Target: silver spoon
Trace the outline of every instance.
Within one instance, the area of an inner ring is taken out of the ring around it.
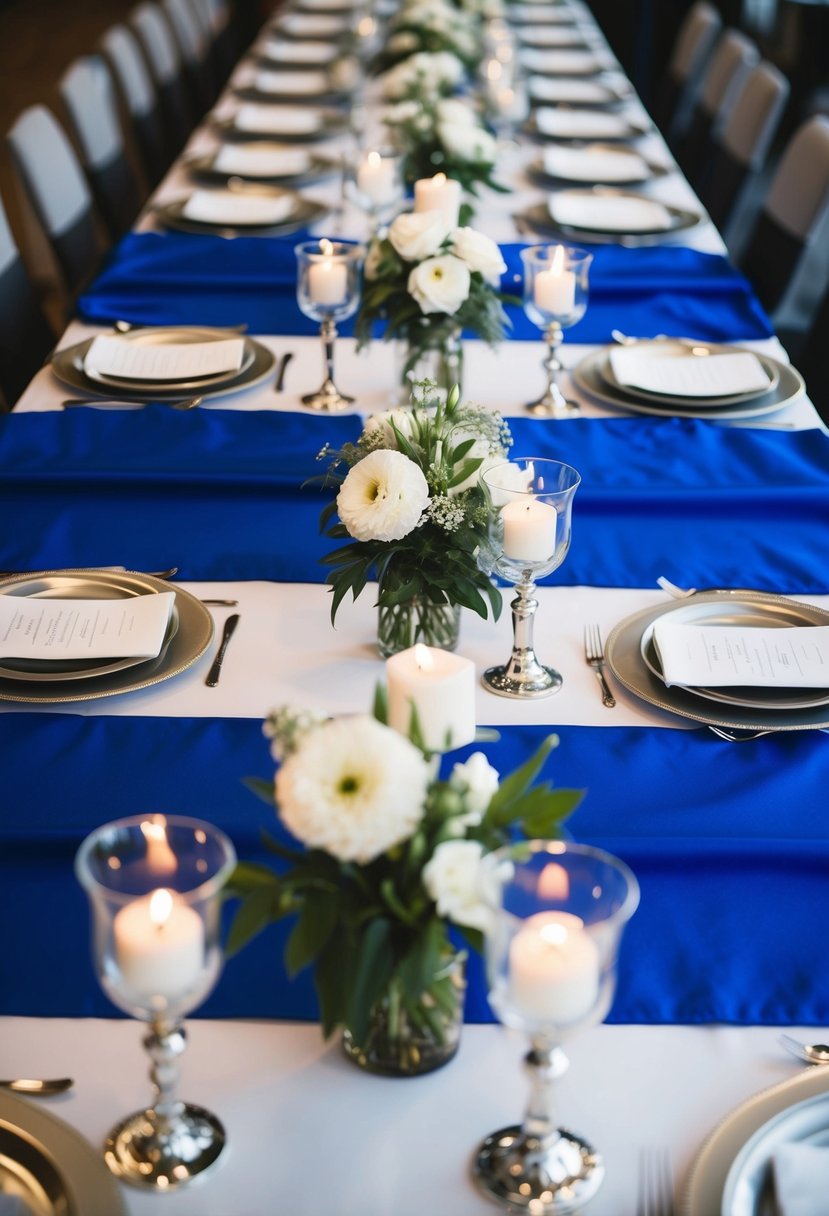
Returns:
[[[36,1097],[45,1097],[65,1092],[73,1086],[74,1082],[73,1078],[64,1077],[53,1079],[40,1079],[22,1078],[7,1080],[0,1080],[0,1087],[14,1092]]]
[[[783,1033],[779,1037],[779,1041],[783,1047],[799,1060],[812,1064],[818,1065],[829,1064],[829,1045],[819,1044],[805,1044],[787,1034]]]

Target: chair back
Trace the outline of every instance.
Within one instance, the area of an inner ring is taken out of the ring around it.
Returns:
[[[677,146],[677,156],[681,166],[693,185],[697,182],[714,150],[714,136],[727,119],[743,81],[752,67],[760,61],[759,52],[753,42],[739,31],[731,29],[725,31],[718,41],[708,67],[702,78],[697,102],[694,107],[687,131]]]
[[[674,142],[684,134],[690,120],[691,111],[705,64],[722,26],[722,20],[717,10],[706,0],[698,0],[692,6],[680,27],[668,65],[653,108],[653,117],[669,142]]]
[[[168,21],[158,4],[151,0],[145,0],[131,13],[130,23],[137,36],[148,63],[157,89],[162,116],[171,157],[178,153],[192,130],[194,115],[188,87],[184,77],[181,57]]]
[[[109,29],[101,40],[100,47],[110,67],[125,112],[129,119],[135,144],[148,185],[154,186],[168,167],[171,158],[167,151],[158,97],[154,84],[134,33],[124,25],[118,24]]]
[[[65,107],[70,127],[75,136],[97,204],[113,239],[117,239],[129,228],[138,212],[142,196],[142,188],[128,159],[119,118],[112,77],[102,56],[91,55],[77,58],[59,80],[58,91]]]
[[[76,155],[65,133],[52,113],[42,105],[35,105],[24,110],[14,123],[7,136],[8,147],[26,196],[54,252],[69,292],[74,295],[92,275],[100,258],[101,250],[92,195]]]
[[[54,342],[54,336],[41,310],[12,234],[3,205],[0,200],[0,394],[7,405],[12,407],[40,366]]]
[[[212,103],[216,95],[210,58],[210,38],[198,18],[190,0],[162,0],[162,7],[176,38],[184,68],[188,75],[198,113],[202,114]]]

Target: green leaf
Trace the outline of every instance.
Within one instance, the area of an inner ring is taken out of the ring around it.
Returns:
[[[281,890],[274,876],[271,874],[271,886],[263,885],[254,890],[243,899],[232,921],[225,948],[225,955],[230,958],[237,953],[265,928],[269,924],[287,914],[290,908],[282,906],[281,897]]]
[[[315,891],[305,894],[302,908],[286,944],[285,957],[286,968],[291,978],[313,961],[323,948],[337,923],[339,911],[338,892]]]
[[[274,788],[273,781],[254,777],[246,777],[242,779],[243,784],[253,793],[272,808],[274,804]]]
[[[394,965],[394,956],[391,946],[391,926],[388,920],[382,917],[376,917],[366,925],[357,944],[352,988],[348,1002],[348,1025],[358,1043],[364,1041],[368,1026],[371,1006],[380,996],[391,978]]]
[[[529,788],[539,773],[551,751],[557,746],[559,741],[557,735],[549,735],[529,759],[502,782],[491,801],[484,818],[484,825],[503,825],[511,821],[513,805]]]
[[[376,720],[384,725],[388,725],[388,704],[387,689],[385,685],[378,681],[375,688],[372,710],[373,715]]]
[[[386,877],[381,881],[380,892],[383,899],[392,913],[405,923],[411,925],[415,922],[412,914],[402,901],[395,888],[393,877]]]
[[[533,791],[522,799],[516,809],[525,835],[530,838],[553,838],[560,834],[558,830],[563,821],[581,802],[586,791],[565,789],[552,791],[549,787],[542,786]]]
[[[355,945],[352,932],[344,923],[338,923],[318,958],[314,973],[314,983],[319,1002],[323,1035],[327,1039],[338,1026],[345,1025],[348,1019],[348,1005],[355,953]]]
[[[438,917],[432,917],[423,930],[417,936],[412,947],[398,968],[398,974],[406,996],[411,1003],[417,1002],[421,996],[431,985],[442,961],[442,957],[447,945],[446,926]]]

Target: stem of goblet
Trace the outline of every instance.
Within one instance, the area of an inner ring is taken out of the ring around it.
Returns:
[[[323,348],[323,359],[325,375],[325,379],[322,392],[336,392],[334,381],[334,361],[335,343],[338,333],[334,320],[330,317],[326,317],[322,322],[320,331]]]
[[[528,658],[535,662],[534,649],[534,618],[539,602],[534,598],[535,584],[531,581],[521,581],[516,586],[516,596],[511,603],[514,642],[513,647],[513,659],[520,662],[521,668],[525,666]]]
[[[153,1109],[160,1123],[169,1124],[181,1115],[183,1103],[174,1097],[179,1078],[179,1059],[186,1047],[186,1034],[182,1023],[167,1023],[156,1019],[152,1024],[152,1029],[145,1037],[143,1042],[152,1062],[150,1077],[155,1093]]]
[[[561,324],[557,321],[551,321],[547,327],[545,335],[548,347],[547,357],[542,364],[547,372],[548,384],[546,397],[564,403],[565,399],[558,382],[563,367],[558,357],[558,351],[564,339],[564,334]]]
[[[546,1040],[534,1039],[530,1050],[525,1057],[525,1065],[530,1081],[530,1093],[522,1126],[522,1134],[526,1141],[538,1141],[540,1150],[548,1146],[552,1139],[558,1136],[558,1127],[553,1117],[554,1095],[555,1084],[569,1066],[569,1060],[561,1047]]]

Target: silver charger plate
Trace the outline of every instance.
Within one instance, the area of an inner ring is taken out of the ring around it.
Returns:
[[[310,184],[340,171],[341,166],[331,158],[313,154],[309,158],[308,168],[298,174],[274,175],[262,175],[230,173],[216,168],[215,163],[218,153],[195,155],[183,161],[184,168],[195,178],[208,184],[225,185],[232,181],[293,187]],[[264,151],[271,150],[267,144],[259,148]],[[278,146],[274,145],[272,150],[278,150]]]
[[[288,235],[320,220],[330,212],[329,207],[297,195],[296,205],[289,217],[277,223],[265,224],[248,224],[210,223],[192,219],[184,214],[187,198],[181,198],[155,208],[154,216],[163,226],[178,231],[201,235],[210,233],[231,238],[237,236],[267,236]]]
[[[775,1151],[788,1143],[802,1143],[817,1146],[829,1146],[829,1094],[821,1094],[805,1100],[771,1118],[749,1139],[735,1159],[726,1181],[721,1212],[723,1216],[777,1216],[779,1209],[774,1198],[772,1159]]]
[[[83,371],[87,378],[110,389],[144,389],[163,390],[169,385],[179,394],[181,390],[209,388],[230,375],[236,376],[245,373],[254,362],[254,352],[245,341],[240,367],[236,370],[180,379],[159,381],[110,375],[102,372],[83,361]],[[186,345],[212,341],[221,341],[237,335],[207,327],[170,327],[140,327],[118,335],[119,339],[140,346]]]
[[[770,731],[792,731],[823,728],[829,725],[829,704],[794,709],[778,708],[759,709],[737,705],[716,705],[702,700],[690,692],[676,686],[668,687],[647,666],[642,655],[642,637],[655,621],[677,609],[677,601],[647,609],[618,622],[608,637],[606,647],[607,663],[619,683],[635,696],[660,709],[707,726],[715,726],[731,730]],[[763,603],[770,616],[773,611],[789,612],[796,603],[804,612],[821,614],[821,623],[829,622],[829,613],[781,596],[749,591],[711,591],[698,593],[693,597],[696,604],[733,605],[737,602]]]
[[[516,218],[542,235],[552,235],[575,243],[582,242],[598,244],[616,244],[628,247],[643,247],[667,242],[680,233],[697,226],[701,221],[702,215],[663,204],[671,219],[671,228],[631,233],[574,227],[554,221],[545,202],[522,211]]]
[[[130,667],[88,677],[80,683],[71,679],[56,679],[43,684],[32,684],[21,688],[20,680],[0,676],[0,700],[21,703],[53,704],[100,698],[140,690],[178,675],[193,665],[208,649],[214,634],[213,620],[208,610],[198,599],[182,589],[149,575],[135,572],[111,572],[91,570],[47,571],[34,576],[26,574],[0,580],[0,594],[15,594],[15,588],[26,587],[26,594],[71,593],[72,598],[114,598],[174,591],[178,627],[158,657]]]
[[[805,393],[805,383],[799,373],[790,365],[762,355],[763,362],[774,365],[779,374],[779,381],[775,389],[740,404],[713,407],[694,400],[675,398],[670,405],[633,398],[619,390],[612,389],[603,378],[601,368],[611,347],[603,347],[590,353],[571,370],[572,379],[579,389],[606,405],[618,410],[655,416],[699,418],[717,421],[749,419],[778,411],[798,400]]]
[[[271,142],[277,141],[284,144],[303,144],[317,142],[329,138],[340,133],[345,125],[345,117],[341,111],[331,111],[322,116],[319,125],[310,131],[285,130],[277,127],[261,131],[253,131],[240,128],[236,125],[234,116],[214,120],[213,127],[220,137],[228,140],[242,142],[264,141]]]
[[[671,170],[642,156],[630,148],[596,142],[589,142],[584,145],[585,149],[597,152],[612,152],[617,155],[628,155],[632,160],[643,161],[647,171],[644,177],[635,174],[623,182],[613,184],[638,185],[667,175]],[[588,185],[611,185],[597,180],[591,182],[583,178],[550,174],[546,171],[543,159],[540,159],[529,166],[528,173],[542,186],[552,185],[557,186],[562,183]]]
[[[117,1182],[106,1166],[101,1154],[70,1126],[50,1113],[7,1094],[0,1094],[0,1195],[15,1196],[23,1202],[31,1216],[126,1216],[126,1209]]]
[[[294,105],[336,105],[343,104],[347,97],[347,93],[331,88],[315,93],[293,93],[288,89],[276,91],[258,89],[255,85],[241,85],[232,89],[233,94],[242,100],[251,102],[280,104],[287,103]],[[262,60],[263,64],[276,69],[282,65]],[[313,70],[314,65],[309,65],[309,70]]]
[[[536,139],[545,142],[582,144],[599,140],[604,143],[628,143],[639,139],[648,134],[651,128],[647,123],[625,117],[616,134],[603,132],[592,136],[583,132],[547,134],[539,129],[534,117],[531,117],[526,126],[527,133]],[[552,220],[544,203],[541,208],[547,216],[547,222],[552,225]],[[566,107],[557,107],[563,110]]]
[[[692,625],[795,628],[829,624],[829,612],[797,601],[789,601],[781,605],[777,599],[770,606],[757,597],[760,593],[742,598],[730,592],[725,602],[698,604],[696,595],[676,605],[671,615],[674,622]],[[829,704],[829,688],[775,688],[726,686],[718,687],[678,686],[703,699],[725,704],[757,709],[802,709]],[[653,640],[653,624],[643,631],[640,647],[643,663],[664,684],[664,674],[660,658]]]
[[[216,397],[250,387],[267,378],[274,366],[275,358],[269,348],[246,336],[243,369],[215,376],[186,381],[149,382],[145,381],[96,381],[85,371],[84,360],[92,342],[91,338],[56,352],[51,361],[50,366],[55,376],[63,383],[94,397],[111,398],[113,386],[118,388],[119,396],[125,400],[139,402],[177,400],[187,391],[196,390],[201,397]],[[187,341],[186,335],[193,334],[192,341],[203,340],[195,335],[209,333],[215,336],[229,337],[227,331],[170,326],[139,329],[131,331],[137,338],[140,334],[146,340]]]
[[[734,353],[754,354],[763,368],[768,378],[768,384],[765,388],[702,398],[691,398],[686,394],[670,394],[653,391],[619,382],[614,374],[609,353],[600,368],[600,375],[610,387],[617,391],[646,401],[672,405],[692,400],[697,407],[704,408],[708,404],[715,408],[751,401],[776,389],[780,379],[780,363],[755,352],[723,344],[704,342],[694,342],[684,339],[656,339],[631,344],[647,356],[652,355],[657,356],[670,355],[678,358],[703,357],[710,355]]]
[[[721,1213],[726,1183],[735,1158],[752,1135],[774,1116],[815,1095],[826,1095],[829,1090],[829,1069],[816,1067],[800,1071],[794,1076],[748,1099],[725,1117],[711,1133],[699,1151],[686,1177],[679,1196],[677,1216],[716,1216]]]
[[[533,88],[531,80],[528,90],[531,104],[544,106],[567,105],[577,106],[581,109],[614,110],[630,101],[631,93],[629,89],[623,90],[600,80],[588,82],[594,86],[597,94],[590,98],[545,96],[543,86],[538,92]],[[556,77],[548,78],[538,74],[544,82],[550,79],[554,81]]]
[[[593,49],[590,42],[581,28],[575,25],[570,26],[559,23],[549,24],[548,30],[560,30],[563,37],[552,41],[545,37],[546,32],[533,33],[531,28],[535,25],[543,25],[543,22],[535,22],[527,27],[517,26],[516,31],[519,42],[522,46],[535,49],[552,50],[589,50]]]

